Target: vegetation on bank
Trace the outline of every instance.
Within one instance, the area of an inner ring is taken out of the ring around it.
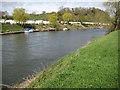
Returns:
[[[51,25],[42,25],[44,24],[35,25],[36,29],[40,30],[44,29],[48,29],[52,27],[53,27],[59,30],[63,30],[63,28],[74,29],[79,29],[77,30],[88,28],[109,28],[109,26],[105,26],[97,25],[83,25],[77,24],[71,25],[67,24],[65,25],[56,23],[55,25],[54,23],[54,26],[50,24]]]
[[[39,25],[31,24],[23,24],[25,25],[19,24],[11,24],[13,25],[7,24],[2,24],[1,27],[2,25],[2,30],[0,32],[3,33],[12,32],[10,33],[15,32],[24,31],[25,28],[31,28],[39,31],[50,30],[48,29],[53,28],[57,30],[63,30],[63,28],[66,28],[74,30],[75,29],[82,30],[80,29],[94,28],[108,28],[110,27],[106,25],[102,26],[104,25],[84,25],[76,24],[72,25],[66,24],[65,25],[54,22],[51,23],[57,23],[53,25],[54,24],[43,25],[45,24],[37,24]]]
[[[49,68],[49,69],[45,71],[28,86],[29,87],[34,88],[32,87],[41,88],[117,88],[118,86],[118,50],[119,52],[118,47],[118,32],[120,33],[120,31],[115,31],[114,32],[93,41],[84,47],[71,54],[68,55],[62,58],[56,63]]]
[[[56,12],[52,12],[48,13],[44,11],[43,12],[42,14],[35,14],[38,12],[34,12],[30,14],[26,13],[26,10],[23,8],[16,8],[13,10],[13,14],[14,15],[10,16],[6,14],[4,15],[2,14],[2,18],[6,20],[9,19],[13,19],[19,23],[24,24],[28,20],[46,20],[50,22],[50,27],[58,29],[59,28],[61,28],[59,24],[57,23],[63,21],[68,23],[68,22],[72,21],[73,22],[92,22],[105,23],[109,23],[107,24],[111,25],[112,29],[109,31],[111,32],[115,30],[116,30],[120,29],[120,2],[109,2],[109,0],[108,1],[103,3],[103,4],[106,8],[106,11],[93,7],[89,8],[77,7],[73,8],[60,7],[58,11]],[[3,13],[7,13],[7,11],[3,12],[0,11],[0,14]],[[76,28],[79,28],[79,26],[76,26]]]
[[[7,24],[3,24],[5,25],[2,25],[2,32],[1,30],[2,33],[6,32],[10,32],[23,31],[25,29],[20,26],[16,24],[11,25]]]
[[[91,8],[77,7],[73,8],[65,7],[62,6],[62,8],[61,6],[57,12],[51,12],[49,13],[44,11],[40,14],[36,14],[38,13],[34,11],[30,14],[30,12],[28,16],[28,14],[24,8],[15,8],[12,13],[14,14],[11,17],[6,10],[5,12],[0,11],[1,17],[2,15],[2,18],[7,20],[8,19],[13,19],[19,22],[24,22],[24,21],[29,19],[30,20],[49,20],[49,16],[52,14],[56,14],[58,18],[59,21],[69,20],[72,21],[88,22],[88,21],[91,22],[96,22],[107,23],[111,21],[111,19],[107,12],[102,10],[98,8],[92,7]],[[1,14],[2,13],[8,13],[4,15],[5,14]],[[66,18],[66,16],[68,17],[70,18]]]
[[[58,18],[59,21],[72,21],[87,22],[96,22],[107,23],[111,22],[111,19],[107,12],[97,8],[91,7],[93,8],[86,8],[80,7],[72,8],[60,7],[58,11],[59,12],[52,12],[48,13],[44,11],[42,14],[35,14],[35,12],[31,14],[30,13],[29,19],[32,20],[30,19],[35,20],[41,20],[39,19],[44,20],[49,20],[49,16],[52,14],[56,14]]]

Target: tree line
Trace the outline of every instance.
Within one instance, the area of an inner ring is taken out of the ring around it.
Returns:
[[[80,7],[76,8],[65,8],[61,7],[58,12],[45,13],[39,14],[30,14],[30,19],[34,19],[36,20],[40,19],[45,20],[49,20],[49,18],[50,14],[54,14],[53,13],[57,16],[57,20],[62,21],[72,21],[87,22],[105,22],[103,23],[107,22],[106,23],[111,21],[111,19],[108,13],[100,9],[96,8],[92,7],[94,8],[84,8]]]
[[[75,8],[67,8],[59,7],[61,8],[57,11],[59,12],[54,12],[48,13],[44,12],[41,14],[35,14],[35,12],[31,14],[28,14],[26,13],[24,8],[18,8],[14,9],[13,14],[13,19],[14,19],[19,23],[23,23],[27,20],[29,19],[32,20],[46,20],[50,22],[50,23],[53,27],[57,27],[58,26],[58,22],[63,21],[67,23],[71,22],[69,21],[80,22],[96,22],[103,23],[107,23],[111,22],[111,20],[110,15],[106,12],[100,9],[96,8],[92,7],[94,8],[81,8],[83,7]]]

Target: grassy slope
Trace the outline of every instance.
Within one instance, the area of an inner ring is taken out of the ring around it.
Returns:
[[[40,14],[38,15],[30,15],[29,19],[32,20],[30,19],[35,20],[47,20],[49,15],[50,14]]]
[[[23,28],[15,24],[11,25],[7,25],[6,23],[6,25],[2,25],[2,32],[6,32],[15,31],[19,31],[23,30]]]
[[[53,65],[41,75],[34,81],[29,85],[29,87],[50,88],[56,88],[61,87],[65,88],[72,87],[85,88],[92,87],[96,88],[98,87],[107,88],[111,87],[113,88],[118,87],[118,70],[117,72],[118,66],[118,31],[114,31],[116,32],[113,32],[108,35],[93,41],[85,47],[78,50],[76,52],[66,56],[66,57],[61,58],[58,62]]]

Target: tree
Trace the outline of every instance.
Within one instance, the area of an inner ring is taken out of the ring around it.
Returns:
[[[106,8],[107,6],[107,11],[109,11],[110,15],[114,17],[114,19],[112,23],[113,23],[113,29],[111,31],[117,30],[120,29],[120,1],[116,2],[112,2],[108,1],[109,2],[104,2],[103,4]]]
[[[72,16],[73,17],[71,13],[65,12],[67,13],[64,13],[62,17],[63,17],[63,20],[68,22],[72,20]]]
[[[0,14],[1,18],[7,20],[7,19],[11,19],[11,17],[7,11],[0,11]]]
[[[44,11],[42,11],[42,14],[46,14],[46,12]]]
[[[30,15],[26,13],[24,8],[16,8],[15,10],[14,8],[13,15],[13,19],[19,23],[23,23],[27,21],[25,20],[28,20],[29,16]]]
[[[57,20],[58,18],[56,13],[51,13],[48,17],[48,19],[50,23],[52,26],[52,27],[56,28],[58,24]]]

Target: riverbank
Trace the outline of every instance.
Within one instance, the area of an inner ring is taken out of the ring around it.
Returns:
[[[64,31],[60,29],[58,30],[54,28],[51,28],[47,29],[43,29],[39,30],[37,29],[32,31],[35,32],[42,32],[55,31]],[[0,33],[0,35],[6,35],[13,34],[17,34],[24,33],[24,31],[12,31],[10,32],[6,32]]]
[[[0,35],[6,35],[13,34],[17,34],[24,33],[24,28],[23,28],[20,26],[16,24],[10,25],[5,24],[7,25],[2,25],[2,32],[1,30]],[[62,31],[62,29],[59,29],[47,27],[47,28],[34,29],[33,32],[42,32],[55,31]]]
[[[26,86],[30,88],[70,88],[117,88],[118,86],[118,32],[120,32],[120,31],[115,31],[103,37],[93,41],[84,47],[80,49],[77,50],[77,51],[62,58],[56,63],[49,68],[40,75],[35,78],[30,82]]]
[[[60,25],[59,28],[51,28],[50,25],[37,25],[35,26],[36,30],[35,28],[33,32],[42,32],[55,31],[63,31],[63,27],[64,29],[65,27],[69,29],[70,30],[75,30],[73,29],[81,30],[92,29],[105,28],[107,27],[97,26],[90,26],[76,25]],[[24,28],[23,28],[16,24],[12,24],[14,25],[2,25],[2,32],[1,30],[0,35],[6,35],[13,34],[17,34],[24,33]]]

